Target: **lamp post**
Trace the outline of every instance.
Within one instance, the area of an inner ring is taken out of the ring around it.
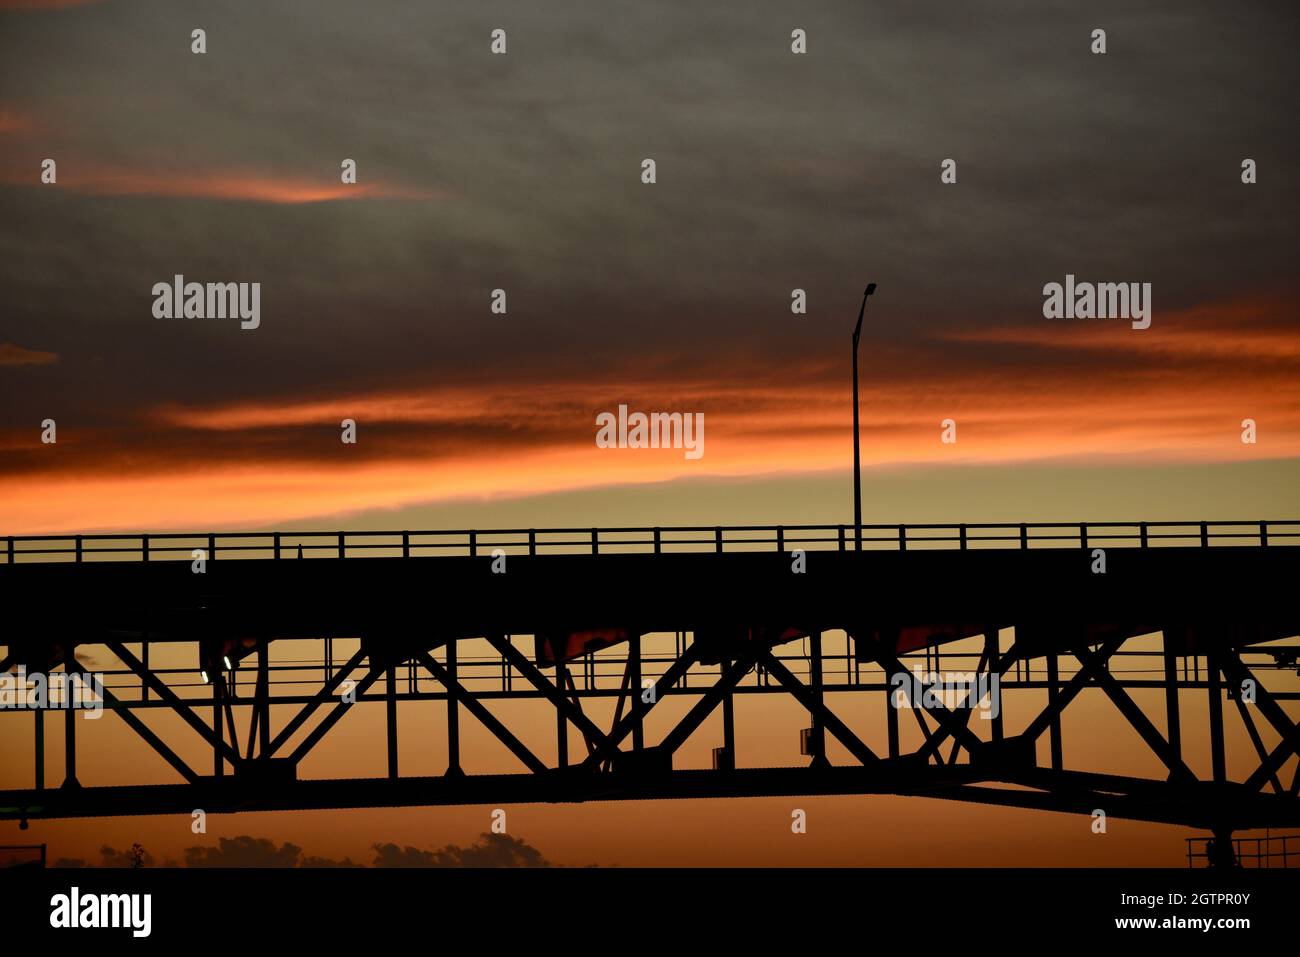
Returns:
[[[865,290],[856,325],[852,337],[853,410],[854,452],[854,501],[855,551],[861,551],[861,530],[862,524],[861,497],[859,413],[858,384],[858,350],[865,306],[867,298],[873,294],[877,284],[873,282],[868,284]]]

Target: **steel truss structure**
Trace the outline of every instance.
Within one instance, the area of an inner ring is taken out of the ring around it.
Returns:
[[[1185,825],[1209,830],[1228,848],[1232,830],[1300,825],[1300,727],[1286,709],[1300,694],[1283,688],[1300,655],[1293,589],[1300,563],[1300,522],[1231,524],[976,526],[808,527],[148,536],[8,540],[0,587],[13,624],[0,670],[98,679],[74,654],[78,644],[103,644],[119,662],[99,689],[104,706],[174,771],[179,783],[91,787],[78,782],[76,711],[64,713],[64,780],[45,781],[45,709],[19,713],[34,724],[36,760],[31,788],[0,791],[0,817],[12,819],[284,809],[829,794],[897,794]],[[1103,699],[1161,763],[1162,776],[1146,778],[1068,768],[1062,715],[1086,692]],[[737,764],[735,702],[743,695],[787,695],[809,716],[799,767],[742,767]],[[374,779],[303,779],[298,767],[355,706],[383,707],[388,774]],[[423,701],[444,714],[447,770],[437,777],[400,775],[398,705]],[[520,774],[483,773],[462,764],[461,721],[476,720],[519,761]],[[554,750],[531,747],[493,711],[495,701],[533,700],[539,719],[554,726]],[[196,768],[142,719],[153,708],[179,716],[211,755],[211,768]],[[720,709],[721,729],[710,769],[673,768],[680,749]],[[1204,696],[1210,772],[1198,777],[1185,750],[1188,699]],[[1249,774],[1229,777],[1225,711],[1236,712],[1255,752]],[[307,639],[320,650],[312,662],[272,662],[274,642]],[[971,686],[954,696],[927,695],[923,675],[972,675]],[[195,649],[193,669],[152,667],[150,648]],[[681,696],[692,704],[653,736],[646,724],[664,700]],[[645,635],[675,633],[673,654],[644,653]],[[1164,713],[1153,718],[1134,700],[1132,691],[1160,694]],[[613,720],[602,727],[591,715],[597,698],[613,702]],[[915,724],[917,747],[903,750],[902,723]],[[358,646],[345,661],[334,660],[339,641]],[[462,651],[471,640],[492,650],[486,657]],[[833,737],[844,752],[832,763],[826,742]],[[830,631],[842,652],[824,653]],[[876,722],[879,735],[853,730]],[[330,547],[330,557],[298,561]]]

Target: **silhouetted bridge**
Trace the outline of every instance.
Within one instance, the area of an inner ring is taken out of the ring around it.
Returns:
[[[0,817],[14,819],[306,808],[819,794],[902,794],[1190,825],[1215,831],[1300,824],[1300,731],[1283,706],[1296,699],[1300,522],[711,527],[67,536],[1,538],[0,595],[5,610],[0,671],[90,673],[74,654],[79,645],[105,646],[115,660],[105,674],[103,701],[175,773],[179,783],[83,787],[77,780],[76,721],[63,719],[65,770],[61,787],[45,782],[45,726],[48,710],[16,711],[33,719],[37,759],[31,788],[0,791]],[[1097,694],[1139,735],[1162,770],[1152,778],[1066,767],[1062,713],[1086,691]],[[752,694],[787,694],[809,715],[797,767],[737,767],[735,699]],[[353,707],[364,703],[386,709],[387,777],[325,780],[300,778],[298,766]],[[399,702],[445,702],[446,775],[402,776],[398,768]],[[520,761],[523,774],[478,773],[462,766],[460,723],[465,714],[480,722]],[[720,708],[723,724],[711,768],[674,768],[679,748]],[[508,698],[545,702],[543,749],[536,722],[510,729],[490,706]],[[193,733],[187,758],[142,718],[158,708],[180,717]],[[975,676],[970,693],[926,695],[915,674]],[[1235,711],[1251,743],[1251,754],[1227,754],[1224,710]],[[276,655],[285,639],[310,639],[318,653],[309,661]],[[677,695],[694,699],[682,717],[661,723],[657,703]],[[1192,720],[1205,762],[1183,746]],[[601,698],[614,705],[604,725],[592,716]],[[1159,702],[1152,717],[1129,692]]]

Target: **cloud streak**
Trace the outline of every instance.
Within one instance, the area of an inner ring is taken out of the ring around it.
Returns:
[[[503,376],[491,384],[451,381],[356,389],[340,395],[262,397],[202,405],[165,402],[140,413],[139,421],[82,430],[64,421],[58,447],[40,446],[32,428],[0,432],[5,465],[0,480],[14,533],[99,528],[110,513],[116,527],[250,526],[428,503],[665,481],[687,477],[742,477],[837,470],[847,467],[850,409],[843,368],[824,361],[734,361],[722,370],[643,358],[639,372],[615,367],[600,373]],[[1221,462],[1300,455],[1300,399],[1292,388],[1300,363],[1275,322],[1286,303],[1229,305],[1166,316],[1166,324],[1141,333],[1111,324],[996,326],[955,335],[938,331],[923,350],[895,354],[882,344],[863,364],[862,423],[866,467],[1047,461]],[[707,454],[693,463],[676,450],[599,449],[595,445],[596,415],[622,404],[649,410],[704,412]],[[1252,447],[1240,442],[1241,421],[1256,419],[1261,441]],[[956,445],[940,443],[940,422],[951,417],[959,425]],[[358,444],[340,443],[341,421],[357,422]]]
[[[286,205],[365,200],[405,200],[412,201],[446,199],[451,194],[434,190],[413,188],[384,182],[348,184],[311,179],[278,177],[242,171],[214,171],[178,174],[170,172],[90,170],[71,169],[66,163],[59,168],[57,186],[78,194],[101,197],[146,197],[179,198]],[[10,186],[41,186],[38,171],[15,172],[11,170],[3,179]]]
[[[45,351],[29,349],[9,342],[0,343],[0,366],[48,365],[58,361],[59,357],[56,353]]]

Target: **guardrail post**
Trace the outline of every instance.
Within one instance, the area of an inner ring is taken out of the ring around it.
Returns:
[[[278,561],[281,557],[281,533],[274,533],[273,538],[274,558]]]
[[[341,559],[346,557],[345,548],[345,533],[341,531],[338,535],[338,544],[339,558]]]
[[[469,541],[470,557],[476,557],[477,549],[477,534],[476,530],[470,530],[469,535]],[[530,547],[530,554],[532,553]]]
[[[594,555],[598,554],[598,530],[595,528],[591,528],[591,540],[592,554]]]
[[[715,536],[716,552],[721,553],[723,552],[723,532],[721,527],[716,527],[715,532]]]
[[[1208,523],[1204,522],[1200,522],[1200,538],[1202,547],[1208,547],[1209,541]]]
[[[967,550],[967,526],[963,524],[959,526],[959,530],[960,550]]]
[[[653,548],[655,554],[661,554],[661,531],[657,526],[653,531]]]
[[[149,546],[149,535],[142,535],[142,560],[147,563],[149,560],[149,555],[150,551]]]
[[[79,535],[75,537],[75,561],[79,563],[84,559],[82,554],[83,548],[82,536]]]
[[[1086,550],[1089,546],[1088,533],[1088,528],[1086,523],[1081,523],[1079,527],[1080,533],[1081,548]]]
[[[7,560],[9,564],[13,564],[15,559],[14,538],[10,536],[7,543]]]
[[[1028,549],[1028,531],[1027,524],[1021,523],[1019,527],[1020,535],[1020,544],[1022,549]]]
[[[838,545],[839,551],[844,552],[846,549],[846,530],[844,525],[838,525]]]
[[[1147,523],[1144,522],[1139,525],[1140,531],[1140,543],[1142,548],[1146,548],[1148,545],[1148,528]]]
[[[528,538],[529,556],[536,556],[536,530],[530,528],[528,534]]]
[[[402,531],[402,558],[409,558],[410,554],[409,531]]]
[[[899,533],[898,535],[900,551],[906,551],[907,546],[906,537],[906,526],[899,524]]]
[[[1259,524],[1260,542],[1261,546],[1269,546],[1268,535],[1267,522],[1262,520]]]
[[[777,526],[776,531],[777,534],[776,539],[777,552],[784,552],[784,531],[783,526]]]
[[[208,536],[208,549],[207,560],[214,561],[216,557],[216,542],[214,533]]]

